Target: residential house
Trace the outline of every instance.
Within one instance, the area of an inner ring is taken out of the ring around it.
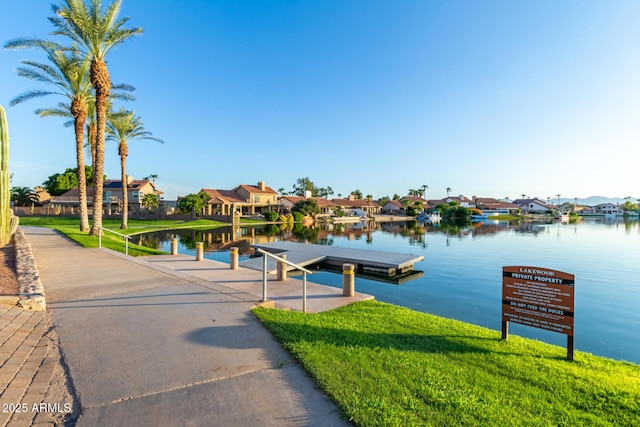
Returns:
[[[419,214],[427,211],[431,206],[427,200],[421,197],[417,196],[405,196],[398,200],[402,207],[402,211],[405,213],[410,212],[414,212],[415,214]],[[413,207],[412,211],[407,208]]]
[[[381,208],[381,213],[388,214],[400,214],[404,213],[404,208],[402,204],[399,200],[391,200],[384,204]]]
[[[520,207],[521,211],[525,213],[536,214],[543,214],[557,209],[556,205],[548,204],[537,198],[531,199],[520,199],[514,200],[514,204]]]
[[[607,215],[622,215],[623,211],[622,207],[613,203],[603,203],[593,207],[596,214]]]
[[[452,202],[457,202],[463,207],[470,208],[474,207],[472,201],[463,195],[457,196],[450,196],[443,199],[432,200],[428,200],[428,203],[434,207],[441,204],[448,204]]]
[[[34,189],[38,200],[37,204],[41,206],[51,202],[51,196],[47,190],[42,187],[39,186]]]
[[[483,211],[491,211],[498,212],[502,211],[507,212],[511,214],[516,214],[520,209],[520,207],[514,203],[502,201],[494,198],[478,198],[474,197],[473,200],[475,203],[475,207]]]
[[[371,216],[380,213],[381,207],[376,201],[367,199],[356,199],[351,193],[347,199],[332,199],[331,202],[337,207],[342,208],[346,215],[367,216]]]
[[[204,187],[201,191],[205,192],[210,197],[208,201],[205,210],[207,215],[215,214],[224,215],[229,215],[234,212],[244,215],[252,216],[279,209],[278,193],[274,190],[266,185],[264,181],[260,181],[257,185],[252,185],[242,184],[230,190],[206,189]]]
[[[134,212],[139,211],[142,206],[143,197],[147,194],[155,194],[160,199],[163,192],[157,189],[151,180],[135,180],[131,177],[127,175],[127,188],[128,210]],[[121,198],[123,192],[121,180],[105,180],[103,187],[103,200],[110,200],[114,197],[122,203]]]
[[[318,204],[320,211],[319,216],[329,216],[333,215],[336,205],[328,199],[316,197],[311,197],[307,198],[299,196],[294,196],[288,195],[280,197],[279,201],[282,208],[282,212],[285,213],[291,212],[292,209],[298,202],[309,199],[315,200]]]
[[[131,177],[128,177],[127,184],[128,210],[132,212],[137,212],[142,207],[141,203],[145,194],[155,194],[160,198],[163,192],[157,189],[152,181],[148,180],[135,180]],[[102,204],[107,210],[108,214],[113,212],[120,213],[123,207],[122,192],[122,180],[105,180],[103,186],[103,199]],[[72,212],[79,207],[79,189],[75,188],[66,192],[59,196],[50,198],[52,207],[70,208]],[[93,187],[87,187],[87,206],[93,206],[94,198],[94,191]]]

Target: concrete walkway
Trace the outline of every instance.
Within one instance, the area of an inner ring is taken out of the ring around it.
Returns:
[[[52,230],[33,227],[23,227],[32,248],[47,295],[47,304],[81,412],[77,426],[121,425],[126,426],[216,426],[277,426],[332,426],[347,425],[335,407],[249,311],[261,298],[261,273],[247,269],[229,270],[228,264],[207,260],[198,262],[187,256],[165,256],[132,258],[107,250],[82,248]],[[370,297],[361,293],[351,298],[341,297],[341,290],[309,283],[309,311],[319,311]],[[298,309],[301,305],[301,285],[299,280],[291,279],[284,283],[269,281],[269,295],[279,304]]]

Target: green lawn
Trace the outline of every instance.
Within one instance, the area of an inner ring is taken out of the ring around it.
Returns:
[[[629,426],[640,425],[640,366],[599,357],[577,351],[574,362],[566,361],[566,349],[511,335],[508,341],[500,340],[500,332],[375,301],[366,301],[323,313],[313,314],[258,308],[253,311],[281,343],[296,358],[351,421],[360,426],[585,426]]]
[[[191,221],[173,220],[140,220],[132,219],[128,220],[129,229],[120,230],[121,220],[103,219],[103,227],[121,234],[130,235],[159,230],[200,227],[205,228],[211,228],[225,226],[226,224],[214,221],[200,219]],[[20,217],[20,225],[31,226],[40,226],[55,229],[85,247],[98,247],[98,238],[87,233],[79,230],[79,219],[73,218],[47,216],[42,217]],[[124,253],[125,249],[124,238],[106,231],[102,237],[102,246]],[[129,243],[129,255],[135,256],[161,254],[166,252]]]

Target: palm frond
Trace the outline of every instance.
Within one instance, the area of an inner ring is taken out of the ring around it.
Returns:
[[[30,90],[19,95],[14,98],[10,101],[10,105],[13,106],[31,99],[37,98],[53,94],[58,94],[55,92],[40,90]]]

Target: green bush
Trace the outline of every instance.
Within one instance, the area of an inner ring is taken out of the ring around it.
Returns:
[[[279,214],[278,212],[267,212],[263,214],[265,215],[264,216],[268,222],[274,222],[278,220],[280,215]]]
[[[304,216],[302,213],[295,211],[297,212],[293,212],[293,218],[295,222],[302,222]]]

